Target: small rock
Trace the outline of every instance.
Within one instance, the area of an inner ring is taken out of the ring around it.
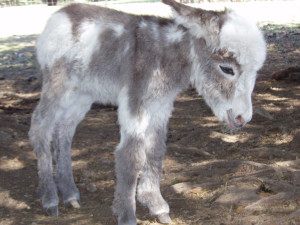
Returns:
[[[181,194],[192,190],[196,188],[198,189],[199,187],[199,185],[196,185],[189,182],[181,182],[183,183],[178,183],[171,186],[171,191],[177,193],[177,194]]]
[[[15,55],[17,55],[19,57],[24,57],[25,54],[23,53],[15,53]]]
[[[79,143],[80,146],[83,147],[87,146],[87,144],[85,143]]]
[[[203,188],[201,187],[197,187],[195,188],[194,188],[188,191],[190,193],[195,194],[199,194],[203,193]]]
[[[215,202],[224,205],[229,205],[227,206],[234,205],[245,206],[251,203],[258,201],[260,197],[257,193],[257,188],[249,186],[229,186],[225,192],[225,193],[221,195],[217,198]]]
[[[32,74],[27,77],[27,81],[30,82],[34,81],[38,79],[38,75],[36,74]]]
[[[25,51],[24,56],[28,58],[32,58],[33,57],[33,53],[31,52],[26,52]]]
[[[277,209],[283,205],[283,202],[286,202],[290,200],[292,196],[296,196],[292,194],[288,194],[284,192],[280,192],[282,193],[275,194],[268,197],[264,197],[259,200],[252,203],[250,203],[246,206],[245,207],[243,211],[246,212],[253,212],[251,213],[258,212],[266,212],[267,210],[271,212],[273,211],[274,213],[274,209]]]
[[[87,190],[90,192],[96,192],[97,190],[97,188],[95,184],[93,183],[92,183],[87,186]]]
[[[18,147],[23,148],[27,146],[27,142],[23,141],[21,141],[17,143]]]

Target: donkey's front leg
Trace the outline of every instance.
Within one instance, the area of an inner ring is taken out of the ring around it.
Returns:
[[[122,131],[121,142],[117,149],[115,154],[116,166],[116,172],[117,182],[114,199],[113,207],[113,211],[116,216],[118,216],[118,225],[136,225],[136,215],[135,217],[136,205],[135,196],[136,190],[137,178],[139,171],[144,167],[145,157],[144,144],[143,140],[129,135]]]
[[[166,149],[165,140],[165,132],[164,128],[159,130],[155,130],[152,135],[148,135],[147,147],[146,150],[146,161],[138,187],[138,200],[144,205],[149,208],[150,214],[157,216],[160,222],[166,224],[172,223],[169,215],[169,206],[162,196],[160,190],[160,179],[162,168],[162,161],[164,157]]]

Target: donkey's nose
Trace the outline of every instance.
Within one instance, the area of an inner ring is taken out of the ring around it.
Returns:
[[[235,119],[236,126],[237,125],[240,127],[244,126],[246,122],[245,121],[243,117],[241,116],[243,115],[238,115]]]

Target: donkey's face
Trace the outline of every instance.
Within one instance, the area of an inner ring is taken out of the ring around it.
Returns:
[[[262,33],[255,24],[231,11],[226,10],[221,12],[207,11],[201,9],[197,9],[182,5],[169,0],[163,1],[172,6],[175,12],[175,20],[187,28],[193,37],[190,56],[193,61],[193,67],[191,81],[202,95],[219,120],[226,122],[232,128],[238,128],[243,126],[252,119],[252,107],[251,96],[257,76],[257,72],[262,66],[266,56],[266,45]]]
[[[261,67],[265,59],[266,53],[265,42],[261,33],[256,25],[239,16],[233,12],[226,12],[226,18],[215,41],[214,46],[207,46],[207,53],[210,52],[203,67],[203,76],[201,84],[198,88],[203,95],[206,101],[213,111],[219,120],[227,122],[231,128],[236,128],[241,127],[251,120],[252,116],[252,105],[251,96],[255,83],[258,71]]]

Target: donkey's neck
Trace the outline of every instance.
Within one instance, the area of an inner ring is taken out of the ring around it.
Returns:
[[[180,91],[188,88],[190,81],[190,76],[192,72],[193,62],[191,59],[191,36],[185,27],[179,25],[172,20],[159,18],[161,19],[149,17],[144,17],[140,22],[137,39],[137,46],[140,51],[136,52],[137,65],[147,64],[147,71],[144,73],[151,73],[156,70],[155,75],[171,89],[175,88]]]

